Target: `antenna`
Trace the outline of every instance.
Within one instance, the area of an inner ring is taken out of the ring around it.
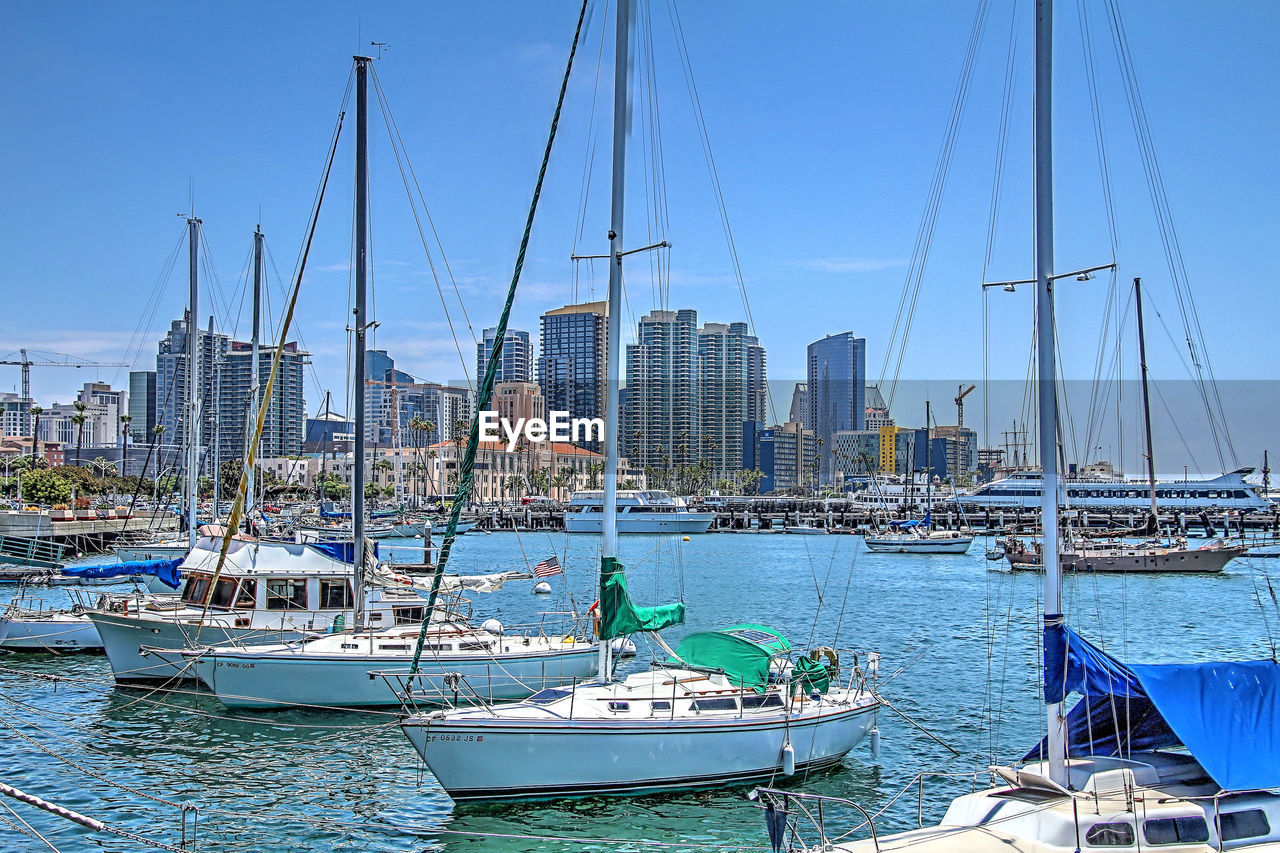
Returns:
[[[369,44],[377,49],[377,54],[375,58],[380,60],[382,58],[384,49],[389,52],[390,44],[385,42],[371,41]]]

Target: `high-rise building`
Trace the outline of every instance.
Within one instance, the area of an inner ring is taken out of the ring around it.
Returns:
[[[151,441],[152,431],[156,424],[157,404],[156,398],[157,376],[156,371],[130,371],[129,378],[128,411],[131,421],[128,426],[131,442],[135,444],[146,444]]]
[[[169,465],[175,451],[179,451],[186,440],[188,394],[187,387],[188,376],[187,351],[189,312],[184,312],[183,318],[172,322],[170,330],[159,344],[156,365],[156,425],[164,428],[159,444],[163,445],[163,457]],[[226,335],[198,329],[197,342],[199,386],[197,390],[201,417],[198,427],[198,446],[208,449],[213,438],[213,419],[208,416],[216,399],[213,367],[227,352],[230,342]],[[202,453],[202,472],[207,473],[212,457]]]
[[[621,443],[628,458],[638,466],[664,468],[692,464],[702,458],[701,414],[698,395],[699,370],[698,359],[699,337],[696,311],[686,309],[679,311],[655,310],[643,316],[638,323],[637,343],[626,346],[626,406],[623,414]]]
[[[841,430],[833,434],[833,469],[837,480],[847,483],[852,478],[870,476],[879,469],[880,441],[880,429],[867,429],[865,430]]]
[[[743,469],[742,424],[764,421],[766,356],[756,337],[748,334],[747,323],[706,323],[699,329],[696,310],[652,311],[639,321],[637,343],[627,347],[627,395],[623,423],[623,441],[628,456],[636,465],[662,467],[709,461],[713,479],[730,478]]]
[[[809,416],[809,405],[808,386],[807,382],[797,382],[794,386],[789,410],[788,421],[808,425],[806,421]]]
[[[573,418],[604,418],[606,390],[607,302],[601,301],[567,306],[547,312],[540,318],[540,354],[538,360],[538,380],[548,411],[568,411]],[[583,442],[594,450],[598,442]]]
[[[851,331],[828,336],[809,345],[807,352],[807,379],[809,416],[805,423],[814,430],[820,449],[819,479],[821,483],[832,483],[834,470],[832,438],[835,432],[843,430],[861,430],[865,428],[865,339],[855,337]]]
[[[865,430],[877,430],[885,426],[893,426],[895,422],[889,413],[889,408],[880,391],[878,385],[865,385]]]
[[[768,494],[776,489],[775,476],[775,453],[774,428],[765,428],[762,422],[751,421],[743,424],[743,470],[759,471],[762,476],[756,490],[757,494]]]
[[[505,333],[496,382],[508,383],[532,381],[532,350],[529,332],[521,330],[508,328]],[[495,344],[497,327],[483,329],[482,340],[477,343],[477,365],[475,377],[478,385],[483,376]]]
[[[304,366],[309,363],[309,353],[299,349],[295,342],[285,344],[264,422],[258,453],[261,457],[282,457],[301,453],[305,437]],[[220,392],[217,419],[219,459],[242,459],[247,451],[249,439],[255,426],[249,419],[251,410],[252,348],[251,343],[233,342],[218,368],[216,380]],[[263,400],[275,353],[275,346],[260,346],[258,355],[259,401]]]

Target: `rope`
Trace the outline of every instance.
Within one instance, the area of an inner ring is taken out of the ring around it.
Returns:
[[[432,580],[432,584],[410,671],[412,675],[418,673],[420,658],[447,563],[457,534],[457,528],[463,507],[469,502],[473,481],[473,470],[479,443],[479,413],[488,406],[501,360],[506,330],[524,263],[537,208],[554,142],[587,7],[587,0],[583,0],[549,133],[505,303],[495,331],[495,342],[489,356],[484,376],[478,387],[475,410],[478,415],[472,420],[467,448],[459,470],[458,485]]]

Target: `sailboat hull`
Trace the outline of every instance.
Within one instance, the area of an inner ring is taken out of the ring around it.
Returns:
[[[1244,548],[1223,547],[1187,550],[1171,549],[1155,552],[1136,550],[1131,553],[1061,553],[1060,560],[1063,570],[1112,573],[1220,573],[1230,561],[1244,553]],[[1012,569],[1042,571],[1043,567],[1037,554],[1029,552],[1021,554],[1010,553],[1005,555]]]
[[[869,551],[880,553],[926,554],[963,554],[967,553],[973,541],[973,537],[961,537],[945,539],[905,538],[883,538],[867,537],[864,541]]]
[[[452,799],[459,801],[542,799],[607,794],[632,794],[743,783],[783,776],[783,748],[789,739],[795,751],[796,772],[837,765],[865,736],[875,723],[878,705],[871,704],[811,715],[773,716],[766,720],[732,719],[684,719],[637,722],[604,720],[564,721],[519,721],[473,718],[461,721],[414,715],[401,723],[404,732]]]
[[[97,631],[87,617],[70,615],[60,616],[33,616],[25,617],[21,615],[0,620],[0,649],[22,652],[60,652],[79,651],[102,652],[103,645]]]
[[[216,654],[197,657],[189,652],[186,657],[195,659],[196,676],[229,708],[272,708],[305,706],[342,707],[400,706],[403,702],[397,691],[408,677],[410,661],[405,655],[378,657],[362,655],[345,658],[291,654],[287,648],[259,652],[220,649]],[[599,652],[594,644],[583,643],[579,649],[551,653],[456,657],[424,655],[419,673],[412,681],[415,702],[422,702],[438,696],[439,705],[449,701],[512,701],[526,698],[542,688],[567,686],[595,675]],[[444,683],[446,674],[459,673],[464,680],[458,692]]]

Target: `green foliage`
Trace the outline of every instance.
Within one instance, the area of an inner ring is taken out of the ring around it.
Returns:
[[[71,485],[51,470],[37,470],[25,472],[22,478],[22,496],[24,500],[35,503],[44,504],[65,503],[71,499],[72,489]]]

